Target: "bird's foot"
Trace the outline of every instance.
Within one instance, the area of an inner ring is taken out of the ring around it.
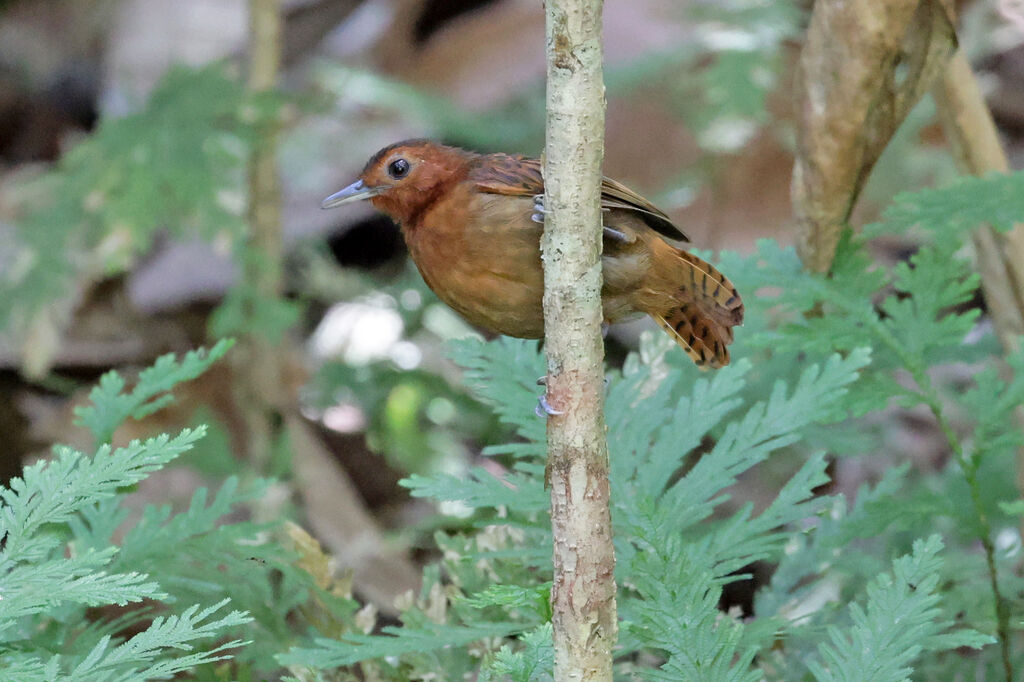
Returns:
[[[541,418],[546,418],[552,416],[561,416],[565,411],[558,410],[551,406],[547,399],[546,391],[538,397],[538,403],[534,411],[537,416]],[[538,378],[536,382],[538,386],[546,386],[547,380],[547,375]]]
[[[533,212],[531,216],[531,220],[540,224],[544,224],[544,220],[545,210],[543,200],[544,202],[544,194],[538,194],[533,197]]]
[[[541,418],[546,418],[552,416],[559,416],[564,414],[566,412],[559,410],[557,410],[551,406],[547,399],[546,394],[543,394],[538,397],[538,403],[534,411],[536,415]]]
[[[540,224],[544,224],[546,211],[544,204],[544,194],[538,194],[533,196],[533,212],[530,217],[532,221]],[[632,243],[630,237],[625,233],[617,229],[606,226],[603,226],[604,236],[615,241],[622,243]],[[608,209],[601,209],[606,211]]]
[[[626,233],[611,227],[603,226],[603,232],[604,236],[614,241],[622,243],[632,243],[629,237]]]
[[[559,416],[565,414],[565,410],[557,410],[548,402],[546,392],[538,397],[538,403],[534,410],[537,417],[546,419],[551,416]],[[546,386],[547,382],[547,375],[538,378],[536,382],[538,386]],[[609,385],[610,380],[606,376],[602,381],[606,390]],[[604,325],[606,330],[607,325]]]

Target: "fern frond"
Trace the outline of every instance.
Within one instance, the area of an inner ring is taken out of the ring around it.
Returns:
[[[492,407],[503,423],[513,424],[518,435],[533,446],[527,452],[531,455],[544,455],[545,450],[535,446],[546,442],[545,424],[534,415],[537,398],[543,390],[537,386],[537,378],[546,374],[546,365],[536,342],[525,343],[507,336],[485,345],[476,339],[461,339],[450,342],[449,356],[464,369],[464,382],[481,401]]]
[[[76,423],[86,427],[93,433],[97,443],[109,442],[116,428],[127,419],[141,419],[154,413],[172,402],[174,397],[168,392],[178,384],[195,378],[202,374],[235,344],[232,339],[222,339],[208,351],[201,349],[188,351],[179,363],[173,354],[167,354],[157,359],[153,365],[140,373],[136,384],[130,393],[124,393],[125,379],[113,369],[102,376],[97,386],[89,394],[91,405],[75,407]]]
[[[277,657],[281,665],[299,665],[320,668],[334,668],[372,659],[395,657],[414,652],[428,652],[451,647],[462,647],[486,638],[505,637],[523,629],[521,625],[512,623],[489,623],[469,626],[447,625],[425,622],[421,627],[384,627],[382,635],[345,634],[341,639],[316,638],[313,648],[297,647]]]
[[[48,538],[35,536],[43,524],[67,523],[72,515],[96,501],[114,495],[118,488],[136,483],[184,452],[205,433],[205,426],[193,430],[186,429],[173,439],[165,434],[142,442],[132,441],[128,446],[111,451],[110,445],[103,445],[93,457],[88,458],[79,452],[66,447],[56,447],[57,459],[41,461],[25,469],[22,476],[11,480],[9,488],[0,489],[0,533],[6,537],[6,544],[0,555],[0,575],[16,563],[41,559],[52,547]]]
[[[472,508],[511,508],[520,513],[526,513],[547,510],[551,501],[539,478],[520,472],[509,472],[501,479],[482,467],[474,467],[461,476],[442,474],[431,476],[413,475],[400,481],[400,485],[410,490],[414,497],[428,497],[441,501],[458,501]]]
[[[777,382],[767,401],[755,403],[742,418],[729,424],[709,454],[699,459],[690,471],[658,497],[657,506],[666,511],[666,517],[676,519],[688,527],[707,517],[716,505],[725,500],[718,493],[735,482],[737,475],[765,459],[769,454],[798,440],[800,428],[814,422],[834,420],[842,415],[841,398],[871,357],[865,348],[843,357],[833,356],[822,366],[813,366],[805,369],[789,397],[785,382]],[[621,494],[649,498],[658,491],[633,489]],[[675,454],[677,467],[680,463],[678,458],[687,453],[679,452]],[[629,509],[623,509],[623,519],[629,519]],[[691,428],[702,429],[702,425],[694,424]]]
[[[948,186],[898,194],[883,214],[883,222],[867,228],[868,235],[874,235],[883,232],[902,232],[912,227],[921,226],[934,235],[935,240],[959,244],[968,230],[987,224],[1004,231],[1011,229],[1024,216],[1024,170],[1010,173],[993,173],[984,177],[962,176]]]
[[[139,602],[146,598],[162,599],[168,596],[146,575],[138,572],[110,573],[106,570],[116,550],[111,548],[104,551],[92,552],[67,559],[59,559],[18,566],[6,571],[0,579],[0,631],[11,625],[15,619],[67,603],[94,606],[113,604],[124,605],[130,602]]]
[[[941,559],[937,555],[944,545],[938,535],[934,535],[925,540],[915,541],[912,554],[898,558],[893,562],[891,572],[880,575],[868,585],[866,608],[855,603],[850,606],[851,625],[843,629],[833,626],[828,631],[830,642],[819,645],[820,660],[812,660],[807,664],[816,679],[825,682],[881,682],[906,680],[913,671],[913,663],[924,651],[939,651],[963,646],[977,648],[996,642],[992,637],[969,629],[950,631],[953,622],[945,619],[939,606],[941,597],[937,590],[940,578]]]
[[[189,651],[195,648],[194,642],[221,635],[224,630],[250,622],[252,618],[239,611],[232,611],[214,620],[212,616],[230,601],[225,600],[201,610],[198,605],[190,607],[179,615],[158,618],[144,631],[113,647],[111,637],[104,637],[67,676],[67,681],[86,682],[130,682],[135,680],[168,678],[203,664],[229,658],[227,651],[245,645],[244,641],[234,640],[222,643],[204,650],[171,658],[162,657],[168,650]]]
[[[243,235],[242,201],[230,199],[241,194],[246,149],[254,142],[258,123],[280,104],[272,97],[251,98],[237,79],[230,76],[221,64],[200,68],[174,68],[167,73],[142,111],[124,117],[101,120],[97,130],[61,158],[58,168],[40,179],[34,193],[46,198],[24,209],[14,246],[18,266],[0,269],[0,327],[21,329],[50,304],[68,295],[70,281],[86,272],[114,272],[126,268],[137,254],[147,250],[160,229],[212,239],[218,235]]]
[[[509,645],[503,646],[489,663],[484,665],[481,671],[481,682],[549,682],[553,681],[554,651],[552,640],[552,627],[549,622],[519,637],[520,648],[514,649]]]

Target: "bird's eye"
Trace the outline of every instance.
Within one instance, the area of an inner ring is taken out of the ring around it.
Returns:
[[[388,173],[392,178],[399,179],[407,175],[410,169],[410,165],[408,161],[403,158],[398,158],[390,163],[388,167]]]

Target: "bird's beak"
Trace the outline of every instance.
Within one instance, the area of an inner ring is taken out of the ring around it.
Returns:
[[[329,196],[322,201],[321,208],[328,209],[363,200],[368,199],[380,193],[385,188],[374,188],[366,186],[362,179],[357,181],[337,192]]]

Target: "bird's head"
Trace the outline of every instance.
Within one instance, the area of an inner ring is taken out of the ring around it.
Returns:
[[[327,209],[367,199],[376,207],[404,225],[437,198],[450,183],[457,182],[463,178],[474,155],[461,149],[446,146],[427,140],[409,140],[385,147],[372,156],[355,182],[323,200],[321,207]]]

